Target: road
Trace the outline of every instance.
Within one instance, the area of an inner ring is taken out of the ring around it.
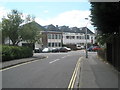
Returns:
[[[38,55],[42,55],[47,56],[47,58],[39,60],[35,62],[30,63],[16,67],[2,71],[2,84],[3,88],[68,88],[68,86],[70,82],[72,76],[76,66],[76,64],[80,57],[84,55],[84,51],[70,51],[72,52],[64,53],[39,53],[34,55],[38,57],[40,56]]]

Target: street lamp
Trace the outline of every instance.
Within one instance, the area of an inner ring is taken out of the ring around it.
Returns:
[[[85,27],[85,33],[86,45],[86,58],[88,58],[88,54],[87,47],[87,27],[88,21]],[[88,20],[88,18],[85,18],[85,20]]]

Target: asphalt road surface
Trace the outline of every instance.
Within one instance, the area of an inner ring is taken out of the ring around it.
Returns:
[[[38,53],[34,55],[38,57],[40,56],[38,55],[43,55],[48,57],[44,59],[43,59],[30,63],[16,67],[3,71],[2,72],[2,88],[67,88],[69,84],[73,73],[77,62],[80,57],[84,55],[85,52],[83,51],[70,51],[72,52],[64,53]]]

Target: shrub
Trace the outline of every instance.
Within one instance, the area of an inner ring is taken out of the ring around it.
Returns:
[[[0,43],[0,63],[2,60],[2,45]]]
[[[33,52],[31,48],[30,47],[26,47],[14,46],[2,46],[2,61],[7,61],[15,59],[25,58],[32,57],[33,56]]]
[[[100,49],[102,50],[98,50],[98,53],[97,51],[98,56],[102,58],[104,60],[106,60],[106,49]]]

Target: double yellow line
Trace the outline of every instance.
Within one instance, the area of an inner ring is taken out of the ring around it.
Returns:
[[[81,56],[79,59],[80,60],[78,60],[75,68],[71,79],[68,87],[68,90],[72,90],[74,87],[74,86],[78,72],[78,71],[80,67],[80,62],[82,58]]]

